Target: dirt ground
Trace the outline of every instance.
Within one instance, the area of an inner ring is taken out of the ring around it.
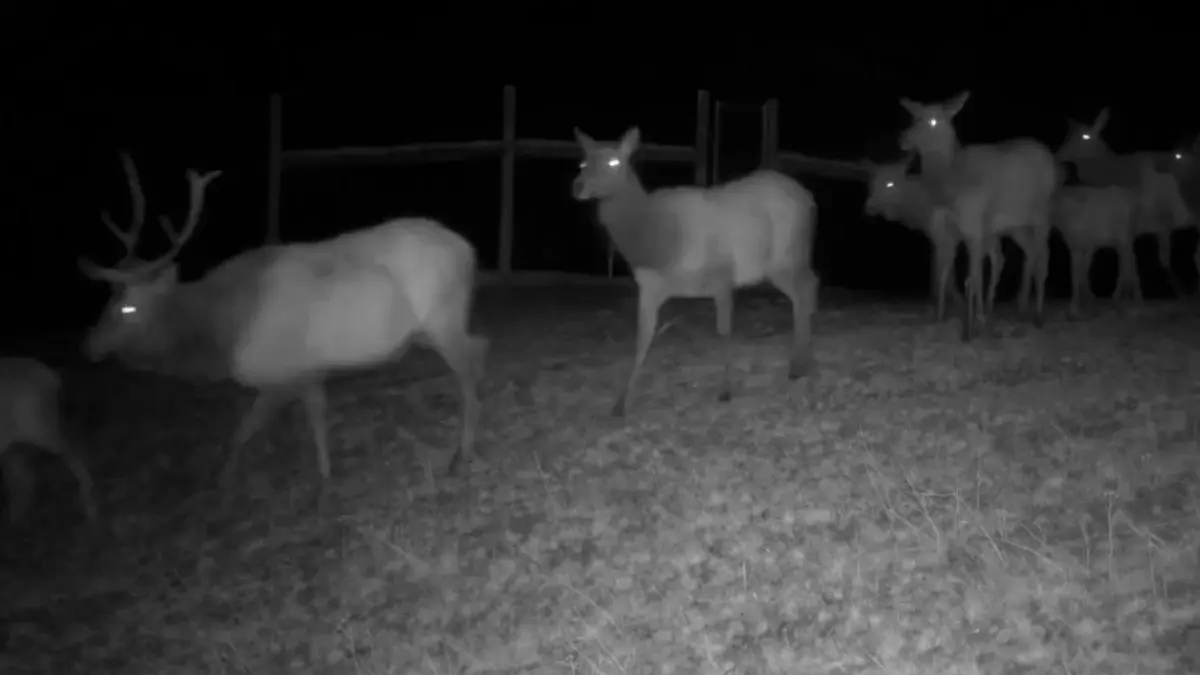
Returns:
[[[964,673],[1200,673],[1200,469],[1198,389],[1200,310],[1182,301],[1122,310],[1103,305],[1084,320],[1068,321],[1057,306],[1042,331],[1002,312],[985,338],[964,346],[955,320],[934,324],[928,307],[826,292],[815,325],[816,372],[797,383],[786,380],[789,310],[775,293],[740,294],[735,324],[738,388],[729,404],[714,400],[721,366],[710,301],[673,301],[626,419],[608,415],[632,359],[635,302],[632,287],[486,288],[480,293],[478,328],[492,339],[479,458],[459,477],[441,473],[456,438],[460,397],[438,357],[419,350],[393,365],[335,377],[330,386],[333,477],[324,511],[316,513],[317,459],[298,408],[289,411],[247,449],[238,486],[224,505],[207,478],[250,396],[231,386],[192,386],[112,368],[64,364],[70,416],[87,445],[102,499],[103,532],[84,529],[67,472],[50,459],[36,463],[43,483],[28,524],[0,529],[0,669],[8,673]]]

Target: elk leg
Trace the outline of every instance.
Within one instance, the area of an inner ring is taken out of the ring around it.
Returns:
[[[987,297],[984,307],[985,313],[989,315],[994,313],[994,307],[996,294],[1004,264],[1003,254],[1001,248],[1001,239],[998,237],[989,245],[987,255],[991,270]]]
[[[956,293],[958,289],[954,279],[955,267],[958,245],[957,241],[952,245],[939,247],[939,280],[937,284],[937,296],[936,319],[939,323],[945,320],[946,295],[948,286],[952,287]]]
[[[1160,264],[1166,271],[1169,282],[1176,297],[1183,297],[1182,285],[1177,274],[1173,271],[1172,260],[1172,249],[1171,232],[1167,231],[1157,235],[1157,240],[1158,256]]]
[[[262,429],[269,418],[291,394],[287,389],[276,387],[262,388],[240,422],[232,439],[231,446],[223,467],[220,472],[219,484],[223,487],[228,487],[239,463],[242,447],[258,432]]]
[[[54,430],[47,432],[46,449],[61,458],[77,482],[82,511],[89,523],[94,524],[99,521],[98,510],[94,495],[94,485],[89,471],[79,454],[62,436],[60,431]]]
[[[724,361],[722,379],[719,389],[717,400],[721,402],[729,402],[732,397],[732,373],[734,354],[734,346],[732,340],[732,319],[734,303],[732,285],[721,288],[713,295],[716,317],[716,331],[722,343],[722,350],[724,354]]]
[[[1073,318],[1077,318],[1081,312],[1081,298],[1087,281],[1092,253],[1083,246],[1076,246],[1070,248],[1071,256],[1071,301],[1069,311]]]
[[[976,239],[968,245],[970,260],[967,283],[966,300],[964,307],[961,338],[963,342],[970,342],[975,334],[975,327],[976,313],[983,310],[983,281],[982,277],[984,252],[983,250],[984,242]]]
[[[1032,291],[1033,278],[1035,270],[1036,261],[1032,253],[1033,247],[1030,242],[1018,241],[1023,257],[1022,267],[1017,301],[1019,314],[1024,315],[1028,312],[1030,295]]]
[[[789,361],[788,378],[795,381],[810,371],[812,364],[811,342],[812,338],[812,315],[816,310],[819,281],[816,275],[809,269],[789,269],[785,271],[773,274],[771,278],[776,287],[787,296],[791,303],[793,318],[793,338],[792,353]]]
[[[639,285],[639,309],[637,342],[635,358],[625,389],[618,397],[612,409],[612,416],[621,417],[625,415],[637,379],[657,330],[659,309],[666,299],[666,294],[661,288],[651,285]]]
[[[463,401],[460,442],[453,455],[448,466],[447,473],[452,474],[456,473],[464,457],[469,459],[474,456],[475,435],[481,413],[481,405],[478,392],[478,383],[482,376],[489,343],[486,338],[470,336],[463,327],[434,337],[434,346],[456,375],[459,382]]]
[[[301,389],[300,394],[304,404],[307,418],[317,451],[318,468],[323,484],[329,481],[331,473],[328,444],[327,401],[324,384],[320,381],[306,383]]]
[[[1032,321],[1034,326],[1039,329],[1044,326],[1044,306],[1047,280],[1049,276],[1050,248],[1050,218],[1049,211],[1047,210],[1037,215],[1032,229],[1032,233],[1030,264],[1034,264],[1034,272],[1036,276],[1033,280],[1036,285],[1037,292],[1035,313]]]
[[[8,518],[10,525],[15,525],[22,520],[30,505],[36,484],[36,477],[29,467],[25,457],[19,455],[16,448],[10,446],[6,449],[0,450],[0,469],[3,473],[8,501]]]

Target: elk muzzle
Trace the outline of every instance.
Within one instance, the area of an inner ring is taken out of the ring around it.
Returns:
[[[589,200],[592,196],[591,191],[589,190],[587,182],[582,176],[577,176],[573,182],[572,187],[572,193],[575,199],[582,201]]]

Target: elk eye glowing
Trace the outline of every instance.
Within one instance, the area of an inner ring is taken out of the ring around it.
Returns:
[[[893,182],[887,182],[886,185],[887,188],[890,188],[894,187],[895,183]]]
[[[612,158],[608,160],[608,167],[613,168],[619,167],[621,163],[620,159]]]
[[[130,315],[136,313],[137,309],[135,306],[129,305],[123,305],[120,309],[121,313],[125,315]]]
[[[1182,160],[1182,153],[1178,153],[1178,152],[1174,154],[1176,160]]]
[[[1082,139],[1086,141],[1090,141],[1091,139],[1091,135],[1087,133],[1083,133],[1085,134],[1082,134]]]
[[[939,121],[935,118],[929,120],[929,126],[932,127],[936,127]]]

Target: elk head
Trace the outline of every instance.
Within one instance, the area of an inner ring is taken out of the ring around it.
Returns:
[[[957,141],[956,133],[952,123],[953,117],[958,113],[969,98],[970,92],[965,91],[947,100],[939,103],[922,104],[906,98],[901,98],[900,103],[912,116],[912,124],[901,134],[900,145],[901,149],[907,152],[936,153],[947,158],[952,157]]]
[[[600,144],[576,127],[575,134],[577,140],[584,152],[584,158],[580,164],[580,172],[573,183],[573,195],[577,200],[602,199],[615,195],[630,183],[631,179],[636,181],[630,161],[640,142],[640,132],[636,126],[626,132],[617,144]]]
[[[1091,158],[1108,153],[1108,148],[1101,135],[1109,119],[1109,108],[1102,109],[1095,120],[1090,124],[1085,124],[1072,120],[1068,121],[1068,134],[1062,146],[1057,154],[1060,161],[1068,162]]]
[[[170,243],[170,249],[166,254],[150,260],[141,259],[136,252],[145,218],[145,201],[133,162],[128,155],[123,155],[123,162],[134,205],[129,227],[124,230],[116,226],[107,211],[100,216],[106,227],[125,246],[125,254],[114,268],[103,268],[81,257],[79,264],[82,272],[88,277],[109,283],[113,288],[113,297],[100,320],[85,339],[84,352],[92,360],[99,360],[114,352],[126,349],[152,351],[156,337],[156,317],[160,315],[178,281],[175,259],[186,243],[194,234],[202,212],[206,188],[210,182],[221,175],[220,170],[202,174],[189,170],[187,175],[190,186],[189,208],[183,227],[175,228],[167,216],[159,216],[159,222]]]
[[[868,215],[882,215],[887,216],[895,211],[905,198],[904,189],[908,167],[911,162],[911,157],[894,163],[872,166],[868,198],[865,205],[865,210]]]

